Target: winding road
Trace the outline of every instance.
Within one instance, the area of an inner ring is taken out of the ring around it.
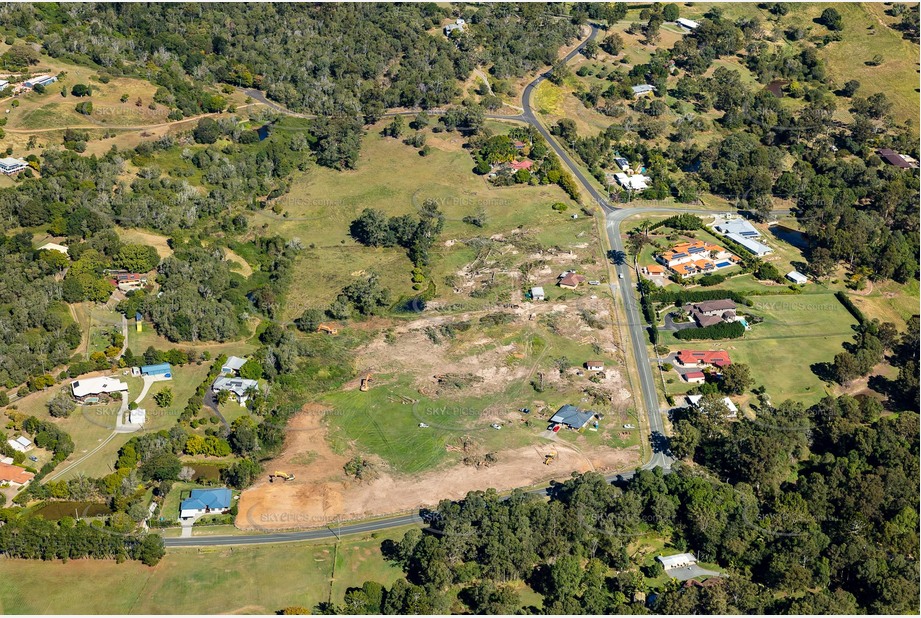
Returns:
[[[646,326],[633,295],[635,269],[624,260],[616,260],[613,265],[618,277],[611,284],[612,293],[620,298],[626,317],[625,326],[630,336],[633,357],[638,371],[641,396],[638,400],[647,419],[650,431],[651,457],[640,469],[652,469],[658,467],[668,470],[674,460],[669,454],[663,416],[666,411],[662,409],[655,385],[653,366],[646,347]],[[679,212],[697,213],[709,212],[673,205],[650,207],[625,208],[613,206],[606,197],[594,187],[569,154],[557,141],[535,115],[531,103],[534,90],[548,76],[544,72],[525,87],[522,98],[523,112],[515,116],[488,115],[492,119],[523,122],[535,127],[568,168],[597,206],[602,209],[605,219],[605,229],[612,251],[625,255],[625,248],[620,233],[622,221],[637,214]],[[342,535],[377,531],[424,522],[418,514],[408,514],[339,526],[292,532],[276,532],[251,535],[235,535],[164,539],[166,547],[189,547],[260,544],[338,538]],[[599,29],[593,25],[589,36],[563,58],[563,62],[568,62],[581,52],[586,43],[598,37]],[[278,104],[270,101],[259,91],[247,90],[247,95],[279,112],[290,113]],[[634,471],[606,476],[609,481],[632,477]],[[530,490],[534,494],[546,494],[546,487]],[[387,115],[405,114],[417,112],[393,112]]]

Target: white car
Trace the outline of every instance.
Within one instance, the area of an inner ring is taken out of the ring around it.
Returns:
[[[424,423],[419,423],[419,428],[427,428],[430,426]]]
[[[634,429],[636,428],[635,425],[631,424],[624,424],[623,427],[625,429]]]
[[[619,273],[619,279],[624,279],[624,275],[621,273]]]
[[[502,426],[496,423],[495,423],[491,425],[491,427],[497,430],[501,429],[502,427]]]

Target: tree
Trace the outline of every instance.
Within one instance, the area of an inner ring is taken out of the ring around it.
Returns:
[[[258,380],[262,378],[264,374],[263,366],[260,362],[253,358],[249,358],[239,370],[240,377],[253,380]]]
[[[669,3],[664,6],[662,12],[662,16],[664,20],[669,21],[675,21],[679,18],[680,14],[678,5],[673,3]]]
[[[857,80],[848,80],[844,85],[841,91],[842,95],[846,97],[852,97],[856,93],[860,86],[860,82]]]
[[[404,120],[400,115],[394,117],[390,124],[382,130],[382,134],[387,137],[398,138],[402,135],[404,127]]]
[[[60,390],[47,404],[49,413],[52,417],[59,418],[64,418],[69,417],[76,408],[76,404],[74,400],[66,390]]]
[[[170,387],[165,387],[154,395],[154,400],[158,407],[163,408],[167,408],[172,404],[173,400],[173,393]]]
[[[749,365],[741,363],[733,363],[722,369],[722,380],[719,387],[726,393],[732,395],[741,395],[754,383]]]
[[[600,45],[602,50],[613,56],[617,56],[622,50],[624,46],[623,38],[616,32],[605,37]]]
[[[835,379],[838,383],[845,386],[853,380],[861,375],[859,364],[855,355],[847,351],[845,351],[838,354],[834,357],[833,368]]]
[[[92,93],[92,89],[91,87],[81,83],[76,83],[71,89],[71,95],[77,97],[81,97],[90,96]]]
[[[593,39],[587,42],[583,48],[582,52],[585,57],[589,59],[593,59],[596,58],[599,46]]]
[[[196,143],[205,144],[213,144],[221,136],[222,131],[219,124],[213,118],[201,118],[193,130],[193,137]]]
[[[80,114],[88,116],[92,114],[93,110],[93,106],[92,102],[87,101],[79,103],[75,106],[75,111]]]
[[[154,247],[144,245],[127,243],[122,245],[114,259],[116,266],[134,273],[145,273],[155,269],[160,260],[159,255]]]
[[[237,489],[244,489],[253,483],[262,472],[261,466],[256,462],[248,458],[239,461],[222,471],[222,477],[228,484]]]
[[[826,26],[829,30],[838,31],[843,29],[843,20],[840,14],[836,9],[829,7],[823,11],[819,19],[820,23]]]
[[[40,59],[38,53],[29,45],[14,44],[5,52],[0,57],[3,68],[9,71],[20,71],[26,69],[28,66],[38,64]]]
[[[229,436],[229,442],[233,452],[239,455],[246,455],[254,451],[258,448],[258,429],[253,419],[249,415],[244,415],[234,420],[231,424],[231,430]]]
[[[163,537],[158,534],[147,534],[142,541],[138,550],[136,558],[147,566],[156,566],[165,554],[165,549]]]
[[[142,477],[148,480],[160,481],[173,480],[177,480],[182,467],[181,461],[172,453],[164,451],[156,454],[150,458],[141,465],[140,470]]]

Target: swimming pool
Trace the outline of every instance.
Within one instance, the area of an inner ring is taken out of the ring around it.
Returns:
[[[732,265],[732,263],[728,261],[724,261],[724,262],[717,263],[716,265],[718,268],[722,268],[727,267]]]

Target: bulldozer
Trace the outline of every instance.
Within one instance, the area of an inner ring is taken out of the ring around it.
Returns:
[[[360,388],[359,390],[362,392],[367,392],[373,379],[372,374],[368,373],[366,376],[361,379]]]
[[[555,450],[545,455],[544,456],[544,462],[543,460],[544,465],[548,465],[552,464],[555,460],[557,456],[557,451]]]
[[[286,472],[280,471],[275,471],[269,475],[269,481],[274,483],[274,479],[277,478],[281,479],[285,481],[294,480],[295,476]]]

